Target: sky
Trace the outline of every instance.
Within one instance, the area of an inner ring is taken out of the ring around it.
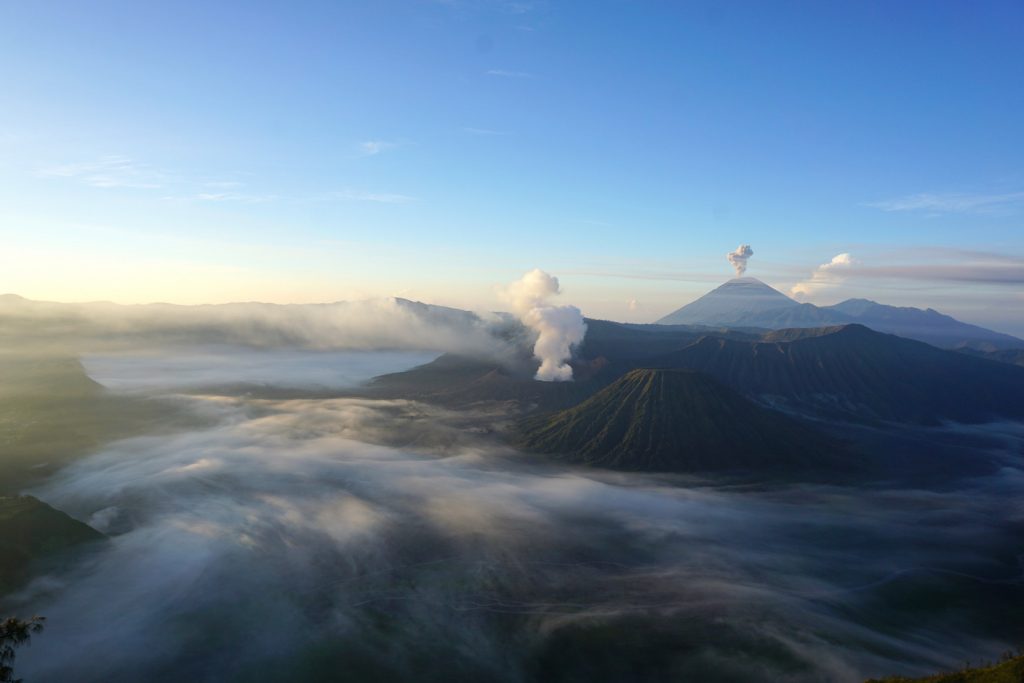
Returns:
[[[398,296],[473,309],[501,309],[500,286],[537,267],[560,277],[563,298],[593,317],[651,322],[735,275],[725,255],[745,243],[754,249],[747,273],[805,301],[826,304],[857,296],[892,304],[931,307],[1000,330],[1024,336],[1024,5],[1019,2],[561,2],[486,0],[337,2],[69,2],[0,0],[0,291],[59,301],[214,303],[232,301],[310,302]]]

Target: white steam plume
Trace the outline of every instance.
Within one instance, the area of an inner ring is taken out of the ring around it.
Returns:
[[[582,342],[586,332],[586,326],[580,309],[572,305],[556,306],[546,303],[547,298],[561,293],[558,278],[538,269],[534,269],[504,289],[504,295],[524,324],[536,332],[538,336],[534,348],[534,356],[542,362],[535,378],[542,381],[572,381],[574,372],[567,362],[571,357],[572,348]]]
[[[742,244],[734,251],[727,254],[727,258],[734,268],[737,276],[742,276],[745,272],[747,268],[747,262],[754,253],[750,245]]]

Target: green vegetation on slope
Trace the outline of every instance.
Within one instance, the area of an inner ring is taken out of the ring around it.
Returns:
[[[164,402],[137,397],[116,396],[89,378],[78,360],[73,357],[0,352],[0,494],[16,492],[65,464],[72,458],[83,454],[108,441],[153,430],[163,423],[180,419]]]
[[[616,469],[644,471],[682,471],[758,469],[784,465],[823,465],[839,448],[813,430],[781,414],[756,405],[710,377],[689,371],[638,369],[628,373],[578,406],[553,414],[526,419],[521,425],[520,443],[525,449],[550,454],[568,461]]]
[[[37,562],[58,559],[68,549],[81,544],[105,539],[102,534],[83,523],[31,496],[0,497],[0,594],[15,587],[29,577],[30,569]]]
[[[956,672],[946,673],[920,678],[891,677],[882,679],[871,679],[865,683],[1024,683],[1024,656],[1016,656],[997,664],[975,668],[969,668]]]

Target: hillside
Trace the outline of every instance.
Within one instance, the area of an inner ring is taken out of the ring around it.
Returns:
[[[0,595],[28,578],[32,565],[39,562],[58,560],[64,551],[81,544],[103,540],[105,536],[83,523],[31,496],[0,497]]]
[[[960,671],[933,675],[921,678],[890,677],[881,679],[871,679],[865,683],[1021,683],[1024,679],[1024,656],[1018,656],[993,665],[966,669]]]
[[[823,464],[837,449],[819,434],[783,415],[757,406],[712,378],[690,371],[638,369],[630,372],[579,405],[557,413],[530,418],[520,425],[518,443],[527,450],[552,454],[561,460],[615,469],[639,471],[696,471],[750,469],[795,464]]]
[[[88,377],[79,361],[70,356],[0,353],[0,493],[13,492],[55,470],[71,458],[82,454],[112,439],[183,423],[188,419],[166,402],[114,395]]]
[[[822,416],[932,424],[945,420],[976,423],[996,418],[1024,418],[1024,369],[939,349],[923,343],[875,332],[857,324],[824,329],[812,336],[798,335],[790,341],[740,341],[707,336],[685,349],[664,356],[651,363],[653,367],[692,369],[707,373],[752,399]]]
[[[570,382],[543,382],[533,379],[537,367],[530,361],[504,365],[485,360],[451,354],[446,354],[431,362],[402,372],[383,375],[375,378],[357,393],[373,398],[398,398],[419,400],[451,407],[469,407],[479,403],[495,401],[514,402],[523,410],[541,409],[550,410],[566,407],[577,403],[607,384],[631,366],[627,363],[610,363],[603,358],[594,362],[576,361],[572,363],[575,379]]]
[[[1020,366],[1024,366],[1024,348],[986,351],[970,348],[961,348],[960,351],[966,354],[999,362]]]

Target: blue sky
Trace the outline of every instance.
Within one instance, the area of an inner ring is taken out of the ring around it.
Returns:
[[[59,300],[218,302],[230,300],[313,301],[396,295],[472,308],[499,307],[495,288],[538,266],[561,277],[565,298],[595,317],[653,320],[733,275],[724,253],[745,242],[755,249],[748,274],[822,304],[860,295],[902,305],[932,306],[975,322],[1024,335],[1024,6],[1019,2],[514,2],[475,0],[387,2],[39,2],[0,3],[0,290]],[[819,268],[844,253],[837,267]]]

